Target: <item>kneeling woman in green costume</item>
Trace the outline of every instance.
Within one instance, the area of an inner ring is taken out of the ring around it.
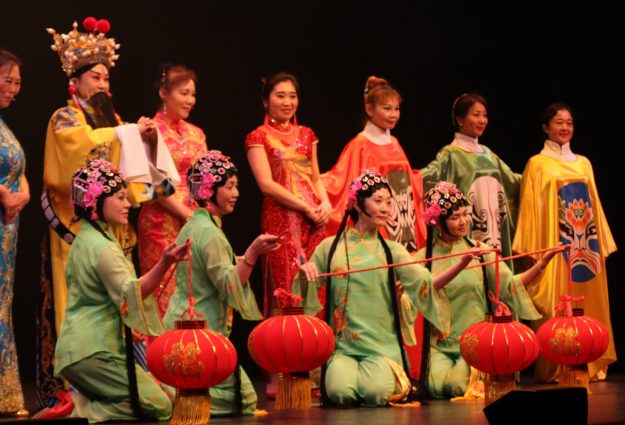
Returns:
[[[66,379],[78,391],[72,393],[74,416],[86,417],[92,422],[111,420],[142,419],[163,420],[171,417],[172,405],[171,398],[150,374],[134,364],[131,345],[126,342],[132,338],[130,328],[147,335],[157,335],[165,331],[160,319],[152,293],[171,265],[185,258],[188,244],[176,247],[173,243],[166,247],[159,262],[146,274],[137,279],[133,266],[127,259],[112,231],[114,226],[128,223],[129,204],[124,178],[107,160],[97,159],[75,173],[72,182],[72,199],[75,215],[81,219],[81,226],[69,252],[66,270],[68,293],[68,303],[55,351],[55,373]],[[125,341],[121,326],[125,324]]]
[[[391,191],[386,179],[372,172],[366,172],[350,183],[348,207],[336,236],[327,238],[318,245],[309,261],[301,267],[309,284],[297,279],[293,285],[293,292],[305,295],[304,307],[307,314],[313,315],[325,308],[325,319],[334,330],[336,349],[326,366],[323,391],[330,402],[340,405],[382,406],[405,399],[410,389],[410,383],[407,376],[408,365],[403,346],[404,341],[409,345],[415,345],[414,322],[419,311],[444,334],[449,330],[449,306],[442,289],[479,251],[475,250],[466,254],[449,270],[435,278],[422,266],[415,264],[385,269],[386,264],[409,262],[414,260],[401,244],[383,239],[377,229],[383,227],[390,216],[392,205]],[[374,270],[349,274],[341,274],[323,279],[318,277],[318,271],[336,272],[381,266]],[[326,287],[325,307],[318,299],[317,289],[325,283]],[[348,215],[353,222],[347,227]]]
[[[434,397],[439,398],[464,396],[468,389],[467,397],[480,397],[480,386],[469,385],[471,370],[460,354],[458,338],[470,326],[483,320],[489,310],[487,292],[495,292],[496,277],[494,263],[486,266],[476,267],[463,271],[447,284],[445,290],[451,307],[451,332],[446,336],[434,331],[430,339],[428,387]],[[470,251],[481,243],[467,237],[471,221],[471,214],[467,200],[461,191],[452,183],[440,181],[425,196],[426,209],[423,217],[428,227],[427,246],[415,254],[415,258],[428,258]],[[540,317],[526,291],[526,287],[534,282],[557,251],[550,251],[530,269],[521,274],[514,275],[504,262],[499,262],[500,300],[508,305],[511,311],[517,314],[521,319],[534,320]],[[432,275],[436,276],[440,273],[444,273],[458,261],[458,257],[451,257],[432,262],[431,267]],[[479,260],[489,262],[495,259],[495,254],[491,252]],[[487,244],[482,243],[482,248],[489,248]]]
[[[230,159],[217,151],[213,150],[204,154],[187,172],[187,181],[190,193],[200,206],[181,230],[177,242],[191,239],[191,270],[192,294],[195,300],[194,309],[203,316],[208,328],[228,337],[231,332],[233,309],[237,310],[245,320],[259,320],[263,318],[259,311],[248,279],[259,256],[277,249],[280,245],[280,237],[266,234],[258,236],[247,249],[238,263],[231,246],[221,228],[221,217],[233,211],[239,195],[237,169]],[[257,398],[253,385],[243,369],[237,366],[233,375],[220,384],[210,388],[211,402],[211,416],[238,414],[254,414]],[[184,263],[176,270],[176,287],[163,320],[167,328],[173,328],[175,323],[189,306],[188,279],[188,268]]]

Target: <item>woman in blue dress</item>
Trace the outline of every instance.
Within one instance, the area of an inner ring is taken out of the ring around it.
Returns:
[[[0,416],[27,416],[28,412],[24,410],[24,400],[19,376],[17,356],[13,332],[12,317],[12,306],[18,224],[20,212],[30,199],[28,183],[25,176],[25,158],[21,145],[0,114],[0,239],[1,243],[0,258]],[[21,63],[17,57],[4,49],[0,49],[0,111],[6,108],[13,102],[21,87],[20,67]]]

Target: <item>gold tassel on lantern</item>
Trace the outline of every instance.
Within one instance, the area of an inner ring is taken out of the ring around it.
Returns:
[[[589,378],[587,365],[560,365],[558,379],[560,387],[579,387],[586,388],[588,394],[591,394],[589,383]]]
[[[485,374],[484,384],[485,404],[487,406],[509,392],[517,389],[517,385],[514,374],[499,375],[489,374]]]
[[[312,389],[312,384],[310,379],[309,372],[302,372],[298,373],[280,373],[278,377],[278,386],[275,405],[276,409],[311,409],[312,401],[311,393]]]
[[[170,425],[193,425],[208,424],[210,421],[210,395],[208,389],[177,389],[176,396],[173,407],[173,411]]]

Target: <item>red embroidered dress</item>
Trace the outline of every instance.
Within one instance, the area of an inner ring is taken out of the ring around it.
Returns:
[[[264,304],[265,314],[269,314],[277,305],[272,293],[277,288],[283,288],[290,291],[291,285],[299,270],[299,265],[308,259],[316,247],[325,237],[324,228],[318,228],[300,212],[286,208],[271,197],[265,195],[261,215],[261,232],[279,235],[286,231],[281,247],[276,251],[266,255],[263,262],[264,290]],[[265,123],[247,135],[245,143],[246,150],[252,147],[263,147],[267,155],[274,181],[286,188],[294,195],[314,207],[320,204],[312,178],[312,170],[311,163],[313,145],[319,142],[311,128],[288,124],[286,128],[266,119]]]
[[[174,121],[158,111],[154,120],[169,150],[180,175],[181,184],[175,187],[175,197],[189,207],[189,193],[186,180],[186,171],[207,149],[205,135],[201,129],[183,120]],[[150,270],[159,260],[164,249],[169,243],[174,242],[184,222],[165,210],[158,201],[144,203],[141,209],[138,226],[139,234],[139,257],[141,272],[143,274]],[[157,300],[159,312],[162,317],[166,312],[169,300],[175,289],[176,283],[174,277],[168,282],[163,281],[155,290],[154,294]],[[169,272],[165,274],[165,278],[169,277]],[[198,206],[194,202],[193,209]]]

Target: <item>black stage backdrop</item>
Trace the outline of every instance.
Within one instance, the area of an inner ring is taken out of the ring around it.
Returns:
[[[488,99],[490,124],[482,140],[516,171],[521,173],[528,158],[542,148],[540,116],[547,103],[560,99],[571,103],[577,115],[573,150],[589,157],[594,166],[599,192],[613,233],[621,249],[625,244],[618,203],[623,195],[621,155],[615,153],[622,141],[622,68],[618,66],[623,38],[616,25],[618,14],[587,2],[499,2],[488,5],[482,2],[398,2],[387,0],[373,4],[352,0],[329,2],[225,2],[99,1],[4,1],[0,11],[0,45],[16,53],[24,61],[22,92],[3,116],[22,143],[28,160],[27,174],[33,199],[22,214],[15,286],[14,320],[23,380],[32,383],[34,372],[34,300],[39,284],[40,243],[45,227],[39,204],[46,125],[52,112],[65,103],[67,85],[46,27],[65,33],[70,30],[72,22],[90,16],[111,20],[110,34],[121,44],[119,65],[111,70],[111,88],[117,110],[124,120],[134,122],[142,115],[152,116],[155,107],[153,81],[158,63],[165,61],[182,62],[199,72],[198,104],[189,119],[205,130],[209,147],[219,149],[232,156],[240,171],[241,196],[236,211],[224,220],[224,229],[236,251],[241,253],[258,233],[261,196],[248,167],[243,148],[244,136],[262,122],[263,112],[260,101],[261,77],[280,70],[293,71],[303,83],[297,121],[313,128],[319,137],[319,161],[322,172],[333,166],[345,143],[361,130],[363,119],[363,85],[370,74],[387,78],[403,94],[402,117],[395,131],[414,168],[424,167],[452,137],[450,110],[453,99],[464,91],[479,91]],[[619,251],[608,260],[611,306],[617,350],[623,359],[625,339],[620,307],[624,293],[619,265],[625,261]],[[245,340],[254,323],[237,321],[233,338],[245,365],[254,376],[259,370],[248,360]],[[257,270],[252,281],[262,301],[260,274]],[[614,364],[612,371],[623,371],[623,361]]]

